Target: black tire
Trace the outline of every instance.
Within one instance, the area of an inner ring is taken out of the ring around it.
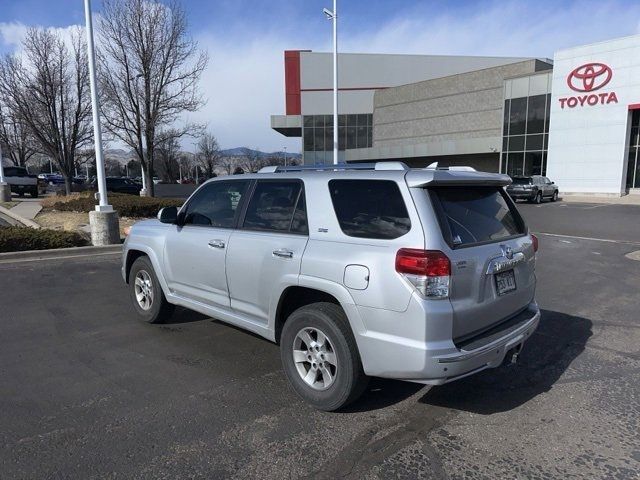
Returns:
[[[280,340],[281,357],[285,373],[294,391],[304,400],[319,410],[328,411],[335,411],[345,406],[359,398],[367,386],[369,379],[364,373],[357,345],[346,316],[341,307],[332,303],[321,302],[304,306],[294,311],[285,322]],[[294,343],[299,332],[306,328],[318,329],[327,337],[336,359],[336,367],[332,383],[325,390],[317,390],[306,383],[299,372],[293,357]]]
[[[542,192],[538,192],[535,197],[534,202],[536,204],[541,204],[543,199]]]
[[[558,192],[556,189],[553,194],[551,198],[551,202],[556,202],[558,199]]]
[[[18,192],[18,196],[21,198],[23,198],[25,195],[23,191],[19,191],[21,192]]]
[[[37,191],[32,191],[30,194],[32,198],[38,198],[39,195]]]
[[[145,321],[152,324],[163,323],[170,318],[174,310],[175,306],[167,302],[151,262],[147,256],[141,256],[134,261],[129,274],[129,285],[130,297],[137,314]],[[143,278],[145,273],[150,281],[150,289],[152,292],[152,300],[148,308],[144,308],[137,299],[136,280],[139,274]]]

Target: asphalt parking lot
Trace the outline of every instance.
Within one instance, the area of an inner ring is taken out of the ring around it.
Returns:
[[[371,478],[640,478],[640,262],[626,256],[640,249],[640,206],[559,204],[519,205],[534,232],[542,232],[537,266],[539,303],[543,311],[541,325],[525,347],[518,365],[484,372],[444,386],[431,388],[397,381],[373,380],[363,399],[342,413],[321,413],[310,408],[291,393],[281,372],[278,348],[265,340],[191,312],[180,311],[171,324],[156,326],[137,322],[120,277],[118,256],[0,264],[0,478]]]

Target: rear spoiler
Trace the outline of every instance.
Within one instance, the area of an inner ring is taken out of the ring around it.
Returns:
[[[451,170],[425,169],[423,170],[412,170],[408,171],[405,178],[409,187],[453,186],[490,186],[503,187],[513,183],[509,175],[492,173],[463,170]]]

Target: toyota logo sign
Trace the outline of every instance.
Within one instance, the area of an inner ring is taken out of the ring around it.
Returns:
[[[567,85],[573,90],[579,92],[590,92],[601,88],[608,84],[612,77],[612,71],[610,67],[602,63],[587,63],[576,68],[567,76]]]
[[[618,104],[618,99],[615,91],[594,92],[606,86],[611,81],[613,74],[612,70],[607,64],[594,62],[581,65],[571,71],[568,75],[566,81],[569,88],[575,92],[580,92],[571,96],[558,98],[561,109],[570,108],[601,105]]]

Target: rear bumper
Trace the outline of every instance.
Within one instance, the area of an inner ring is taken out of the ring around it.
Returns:
[[[520,348],[536,329],[540,320],[540,313],[536,302],[531,302],[526,309],[487,332],[477,337],[456,345],[452,339],[418,342],[399,337],[384,335],[369,331],[358,339],[363,365],[366,373],[370,375],[403,380],[426,384],[439,385],[459,379],[489,368],[495,368],[502,364],[510,350]],[[434,320],[436,331],[441,320],[436,314]]]
[[[512,198],[515,199],[524,199],[531,200],[535,198],[537,192],[531,191],[511,191],[507,190],[508,195]]]

